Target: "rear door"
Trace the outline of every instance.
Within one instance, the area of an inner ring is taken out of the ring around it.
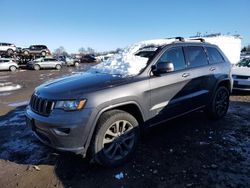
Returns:
[[[50,59],[48,58],[44,58],[42,62],[40,63],[41,65],[41,67],[46,68],[50,67],[49,66],[49,63]]]
[[[225,69],[225,64],[224,66],[225,60],[222,55],[216,47],[208,46],[205,48],[208,56],[209,61],[209,65],[208,69],[210,74],[209,85],[210,91],[213,91],[214,86],[215,86],[218,79],[218,77],[224,76],[226,77],[229,75],[222,75],[221,73],[225,72],[224,67]],[[212,92],[211,93],[212,95]]]

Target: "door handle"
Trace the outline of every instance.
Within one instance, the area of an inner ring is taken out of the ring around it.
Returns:
[[[214,67],[212,67],[208,70],[213,71],[217,69]]]
[[[186,78],[187,77],[191,75],[188,73],[184,73],[183,72],[182,77]]]

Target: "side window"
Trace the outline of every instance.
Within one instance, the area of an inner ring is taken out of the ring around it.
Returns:
[[[183,52],[182,47],[175,47],[177,48],[173,48],[166,51],[164,53],[160,58],[158,61],[159,62],[169,62],[173,63],[175,72],[176,70],[180,70],[185,68],[185,61]]]
[[[45,57],[44,62],[50,61],[50,59],[46,58]]]
[[[206,47],[208,54],[209,60],[211,64],[221,63],[224,62],[224,58],[223,57],[217,49],[212,47]]]
[[[207,57],[203,48],[204,47],[198,46],[189,46],[191,47],[187,47],[185,48],[185,52],[188,62],[188,67],[197,67],[205,65],[209,64],[208,63]]]

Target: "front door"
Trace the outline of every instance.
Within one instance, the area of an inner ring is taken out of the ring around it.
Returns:
[[[186,65],[183,51],[183,47],[175,47],[166,50],[159,59],[156,64],[160,62],[169,62],[173,63],[174,67],[174,71],[163,74],[159,76],[151,76],[150,80],[151,98],[151,102],[150,111],[151,117],[150,124],[153,125],[160,122],[170,118],[175,117],[189,110],[189,106],[186,105],[185,102],[187,100],[187,96],[190,94],[187,85],[190,81],[189,74],[186,69]]]

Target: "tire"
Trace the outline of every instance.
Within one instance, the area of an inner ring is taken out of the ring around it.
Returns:
[[[42,51],[41,54],[41,56],[46,56],[46,52],[44,51]]]
[[[126,112],[119,110],[112,110],[102,114],[98,122],[97,127],[92,139],[91,146],[91,151],[92,157],[95,161],[101,165],[108,167],[115,167],[121,165],[132,157],[137,147],[139,140],[140,136],[140,132],[138,122],[132,115]],[[118,125],[118,131],[116,130]]]
[[[54,67],[58,70],[59,70],[63,67],[62,66],[58,64]]]
[[[10,66],[9,70],[10,68],[10,71],[14,72],[18,69],[17,68],[16,66]]]
[[[7,52],[8,55],[10,55],[14,54],[14,51],[12,49],[8,49]]]
[[[76,67],[80,66],[79,65],[79,62],[75,62],[74,65]]]
[[[40,66],[36,64],[35,66],[34,64],[34,70],[38,71],[39,69],[40,71]]]
[[[24,51],[23,54],[25,55],[29,55],[29,52],[28,51]]]
[[[216,90],[213,96],[212,100],[211,105],[208,106],[207,111],[209,116],[213,119],[217,120],[223,118],[226,114],[228,110],[229,106],[229,99],[230,93],[228,89],[224,86],[219,86]]]

